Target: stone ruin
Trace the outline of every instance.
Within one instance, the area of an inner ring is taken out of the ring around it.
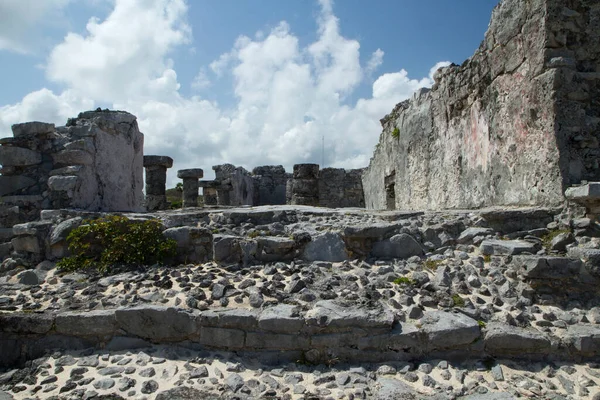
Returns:
[[[13,126],[13,138],[0,139],[0,259],[0,369],[0,399],[9,392],[48,397],[64,393],[89,398],[99,395],[147,395],[151,398],[241,398],[503,398],[590,398],[600,385],[600,182],[598,163],[600,126],[599,83],[600,6],[591,0],[504,0],[495,8],[486,38],[474,56],[461,65],[438,70],[432,90],[421,90],[382,119],[383,131],[369,166],[363,170],[321,169],[317,164],[297,164],[290,174],[281,166],[262,166],[249,171],[229,164],[214,166],[215,180],[203,180],[202,168],[181,170],[184,209],[166,211],[165,177],[174,160],[163,156],[142,156],[143,138],[132,115],[124,112],[85,112],[62,127],[35,122]],[[131,219],[159,219],[166,235],[178,244],[173,267],[150,266],[109,275],[57,272],[54,262],[68,254],[66,236],[86,219],[104,215],[117,210]],[[251,379],[241,371],[257,368],[248,358],[262,363]],[[142,194],[142,168],[146,168],[146,198]],[[222,351],[230,352],[227,364],[218,361]],[[200,186],[206,207],[197,207]],[[396,211],[419,208],[434,211]]]
[[[412,99],[400,103],[381,122],[383,128],[378,145],[363,178],[366,206],[370,209],[427,209],[472,208],[492,206],[558,205],[563,204],[565,188],[582,182],[600,180],[600,45],[600,22],[597,2],[588,0],[504,0],[496,7],[483,42],[474,55],[462,64],[441,69],[434,75],[435,83],[431,90],[423,89],[414,94]]]
[[[236,167],[231,164],[212,166],[216,176],[213,181],[201,181],[200,185],[203,189],[204,205],[231,206],[252,206],[292,204],[297,205],[307,205],[334,208],[345,207],[364,207],[364,200],[361,181],[362,169],[347,170],[339,168],[327,168],[319,170],[319,164],[294,164],[294,173],[289,175],[281,165],[275,166],[261,166],[254,168],[251,174],[242,167]]]

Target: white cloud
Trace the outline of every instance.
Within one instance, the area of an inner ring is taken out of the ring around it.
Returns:
[[[29,53],[35,50],[41,34],[41,27],[50,25],[62,19],[62,10],[71,0],[3,0],[0,3],[0,50],[6,50],[21,53]]]
[[[105,20],[89,19],[85,34],[70,33],[49,55],[46,71],[49,81],[65,84],[66,90],[59,96],[45,89],[27,95],[20,103],[0,108],[0,133],[5,133],[11,123],[37,119],[61,123],[81,110],[93,108],[95,104],[112,103],[112,108],[128,110],[137,116],[141,130],[145,133],[145,153],[168,155],[175,159],[174,170],[200,166],[210,178],[212,165],[228,162],[250,168],[260,165],[282,164],[289,170],[297,162],[320,162],[323,136],[325,140],[325,162],[327,166],[353,168],[366,167],[381,130],[378,120],[391,111],[396,103],[407,98],[418,88],[432,85],[431,76],[412,80],[404,70],[379,76],[373,84],[372,98],[358,100],[353,106],[344,100],[383,62],[383,49],[375,50],[364,68],[360,63],[360,42],[341,36],[339,22],[329,0],[320,0],[321,12],[318,18],[318,36],[315,42],[303,48],[284,20],[269,32],[249,36],[243,35],[215,61],[206,66],[198,66],[198,74],[191,84],[198,91],[211,83],[205,71],[209,69],[218,77],[229,73],[233,79],[234,104],[225,107],[200,96],[185,97],[181,93],[175,66],[169,57],[174,48],[190,43],[191,29],[186,20],[187,7],[183,0],[116,0],[114,9]],[[174,186],[176,173],[169,172],[169,183]],[[204,43],[194,43],[199,49]]]
[[[191,84],[192,89],[199,91],[208,87],[211,85],[210,79],[208,77],[204,68],[203,68],[198,71]]]
[[[366,71],[368,75],[370,75],[383,63],[384,51],[378,48],[375,52],[373,52],[367,64]]]
[[[68,87],[75,88],[90,97],[102,101],[117,102],[135,95],[153,99],[172,95],[178,88],[175,72],[168,57],[169,52],[176,46],[189,43],[192,31],[185,21],[187,6],[183,0],[117,0],[113,12],[102,22],[95,18],[89,20],[86,27],[87,32],[85,36],[70,32],[61,44],[55,47],[50,54],[47,67],[47,76],[51,81],[63,83]]]
[[[60,95],[56,95],[51,91],[45,88],[26,95],[21,102],[11,105],[0,107],[0,131],[5,135],[9,135],[11,125],[15,123],[37,120],[37,121],[50,122],[59,125],[63,125],[69,117],[75,117],[79,112],[94,108],[94,103],[92,100],[79,97],[73,90],[64,90]]]

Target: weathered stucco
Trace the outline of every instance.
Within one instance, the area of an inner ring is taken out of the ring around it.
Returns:
[[[598,159],[600,72],[600,4],[590,0],[504,0],[495,8],[485,39],[474,55],[460,66],[452,65],[435,73],[435,83],[431,90],[421,89],[411,99],[397,105],[382,121],[383,130],[373,157],[363,176],[366,208],[375,209],[395,208],[408,209],[470,208],[497,205],[554,205],[564,201],[564,188],[570,184],[599,179]]]

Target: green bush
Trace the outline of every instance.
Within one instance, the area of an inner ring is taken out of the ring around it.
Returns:
[[[415,283],[412,279],[408,277],[403,276],[395,279],[393,282],[394,283],[398,285],[414,285]]]
[[[74,271],[84,269],[96,269],[103,273],[108,272],[111,266],[118,265],[132,266],[149,265],[162,262],[169,257],[174,256],[176,251],[176,241],[163,237],[161,223],[156,220],[134,221],[122,216],[109,216],[87,221],[69,234],[66,241],[73,256],[64,258],[57,263],[57,267],[63,271]]]
[[[399,133],[400,135],[399,128],[396,127],[392,132],[392,137],[397,138],[399,138]]]
[[[455,307],[464,307],[465,305],[465,301],[460,295],[456,294],[455,294],[451,296]]]

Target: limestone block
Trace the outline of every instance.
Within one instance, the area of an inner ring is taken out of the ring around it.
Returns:
[[[284,261],[293,259],[295,255],[295,241],[285,237],[260,237],[256,239],[258,246],[257,259],[264,262],[275,261]]]
[[[373,332],[380,330],[389,331],[392,327],[394,320],[394,316],[389,310],[367,309],[362,309],[355,306],[347,306],[331,300],[322,300],[318,302],[309,310],[305,313],[306,325],[309,327],[319,328],[321,332],[341,332],[356,329],[367,329]]]
[[[79,178],[76,176],[51,176],[48,181],[48,185],[51,190],[58,191],[69,191],[74,190],[77,184]]]
[[[540,332],[532,328],[522,328],[493,322],[487,324],[485,338],[484,337],[485,348],[488,353],[495,356],[506,355],[541,354],[548,354],[551,350],[551,343],[547,336]]]
[[[213,242],[213,257],[215,262],[226,264],[236,264],[242,262],[243,255],[240,245],[241,238],[227,235],[215,235]]]
[[[280,304],[275,306],[264,309],[261,313],[258,319],[258,325],[261,330],[272,332],[292,334],[300,332],[304,326],[304,320],[300,315],[300,309],[295,306],[283,304]]]
[[[25,252],[30,253],[41,254],[42,248],[37,237],[35,236],[20,236],[12,239],[11,242],[13,247],[16,252]]]
[[[582,269],[583,265],[582,260],[564,257],[548,257],[526,256],[515,256],[512,261],[521,271],[524,277],[531,279],[562,280],[567,279],[577,279]]]
[[[427,339],[427,344],[429,349],[446,349],[469,345],[481,336],[480,328],[477,321],[461,313],[451,313],[443,311],[426,311],[423,318],[421,319],[422,327]]]
[[[520,240],[484,240],[479,247],[483,255],[514,255],[527,252],[528,253],[535,254],[540,246],[537,244]]]
[[[116,332],[115,310],[93,310],[85,312],[64,312],[57,315],[55,321],[55,328],[57,333],[70,335],[83,336],[102,336],[111,335]]]
[[[202,263],[207,262],[213,259],[213,236],[211,231],[205,228],[201,228],[185,226],[166,229],[163,233],[165,237],[177,241],[177,252],[176,261],[183,263]]]
[[[293,167],[293,176],[294,180],[299,179],[317,179],[319,172],[319,164],[295,164]]]
[[[332,232],[326,232],[328,233],[313,236],[311,241],[306,246],[302,255],[302,258],[307,261],[319,261],[340,262],[348,259],[348,254],[346,250],[345,244],[339,234]]]
[[[260,332],[248,332],[246,336],[246,346],[253,349],[280,350],[298,350],[310,348],[309,338],[305,336],[297,335],[276,334]]]
[[[55,164],[61,165],[89,165],[93,163],[93,158],[91,154],[83,150],[63,150],[53,155],[53,159]]]
[[[201,326],[199,332],[199,336],[196,331],[193,341],[209,347],[224,349],[242,349],[245,345],[245,332],[238,329],[232,329],[212,327],[207,327]]]
[[[67,175],[78,175],[80,171],[84,168],[80,165],[72,165],[74,166],[69,166],[60,168],[50,171],[49,176],[54,176]]]
[[[156,306],[147,306],[124,309],[119,309],[115,310],[115,315],[117,326],[126,332],[144,339],[155,341],[184,341],[196,331],[194,317],[186,312],[172,308],[168,308]]]
[[[567,331],[563,338],[563,342],[569,346],[574,348],[580,355],[587,356],[598,356],[600,353],[600,326],[596,325],[590,325],[578,324],[576,325],[570,325],[567,329]]]
[[[31,187],[37,183],[35,180],[23,175],[13,176],[8,176],[0,175],[0,196],[4,196],[18,191],[24,189]]]
[[[51,330],[54,323],[54,315],[46,313],[42,314],[30,314],[12,313],[8,314],[0,313],[0,332],[16,333],[21,334],[46,334]]]
[[[420,256],[424,254],[424,251],[422,247],[412,236],[403,233],[403,234],[394,235],[389,239],[387,239],[374,243],[371,253],[373,256],[383,258],[397,258],[406,259],[415,256]]]
[[[202,178],[203,176],[203,170],[201,169],[185,169],[183,170],[178,170],[177,175],[178,178],[183,179],[195,179],[197,180]]]
[[[4,166],[25,166],[36,165],[42,162],[42,158],[41,153],[26,148],[18,147],[0,146],[0,164]]]
[[[30,122],[22,123],[12,125],[12,130],[14,138],[20,138],[24,137],[33,136],[50,133],[55,131],[55,125],[51,123],[47,123],[35,121]]]
[[[143,166],[145,167],[156,166],[160,166],[166,168],[171,168],[173,165],[173,160],[171,157],[165,156],[149,155],[145,155],[143,158]]]

